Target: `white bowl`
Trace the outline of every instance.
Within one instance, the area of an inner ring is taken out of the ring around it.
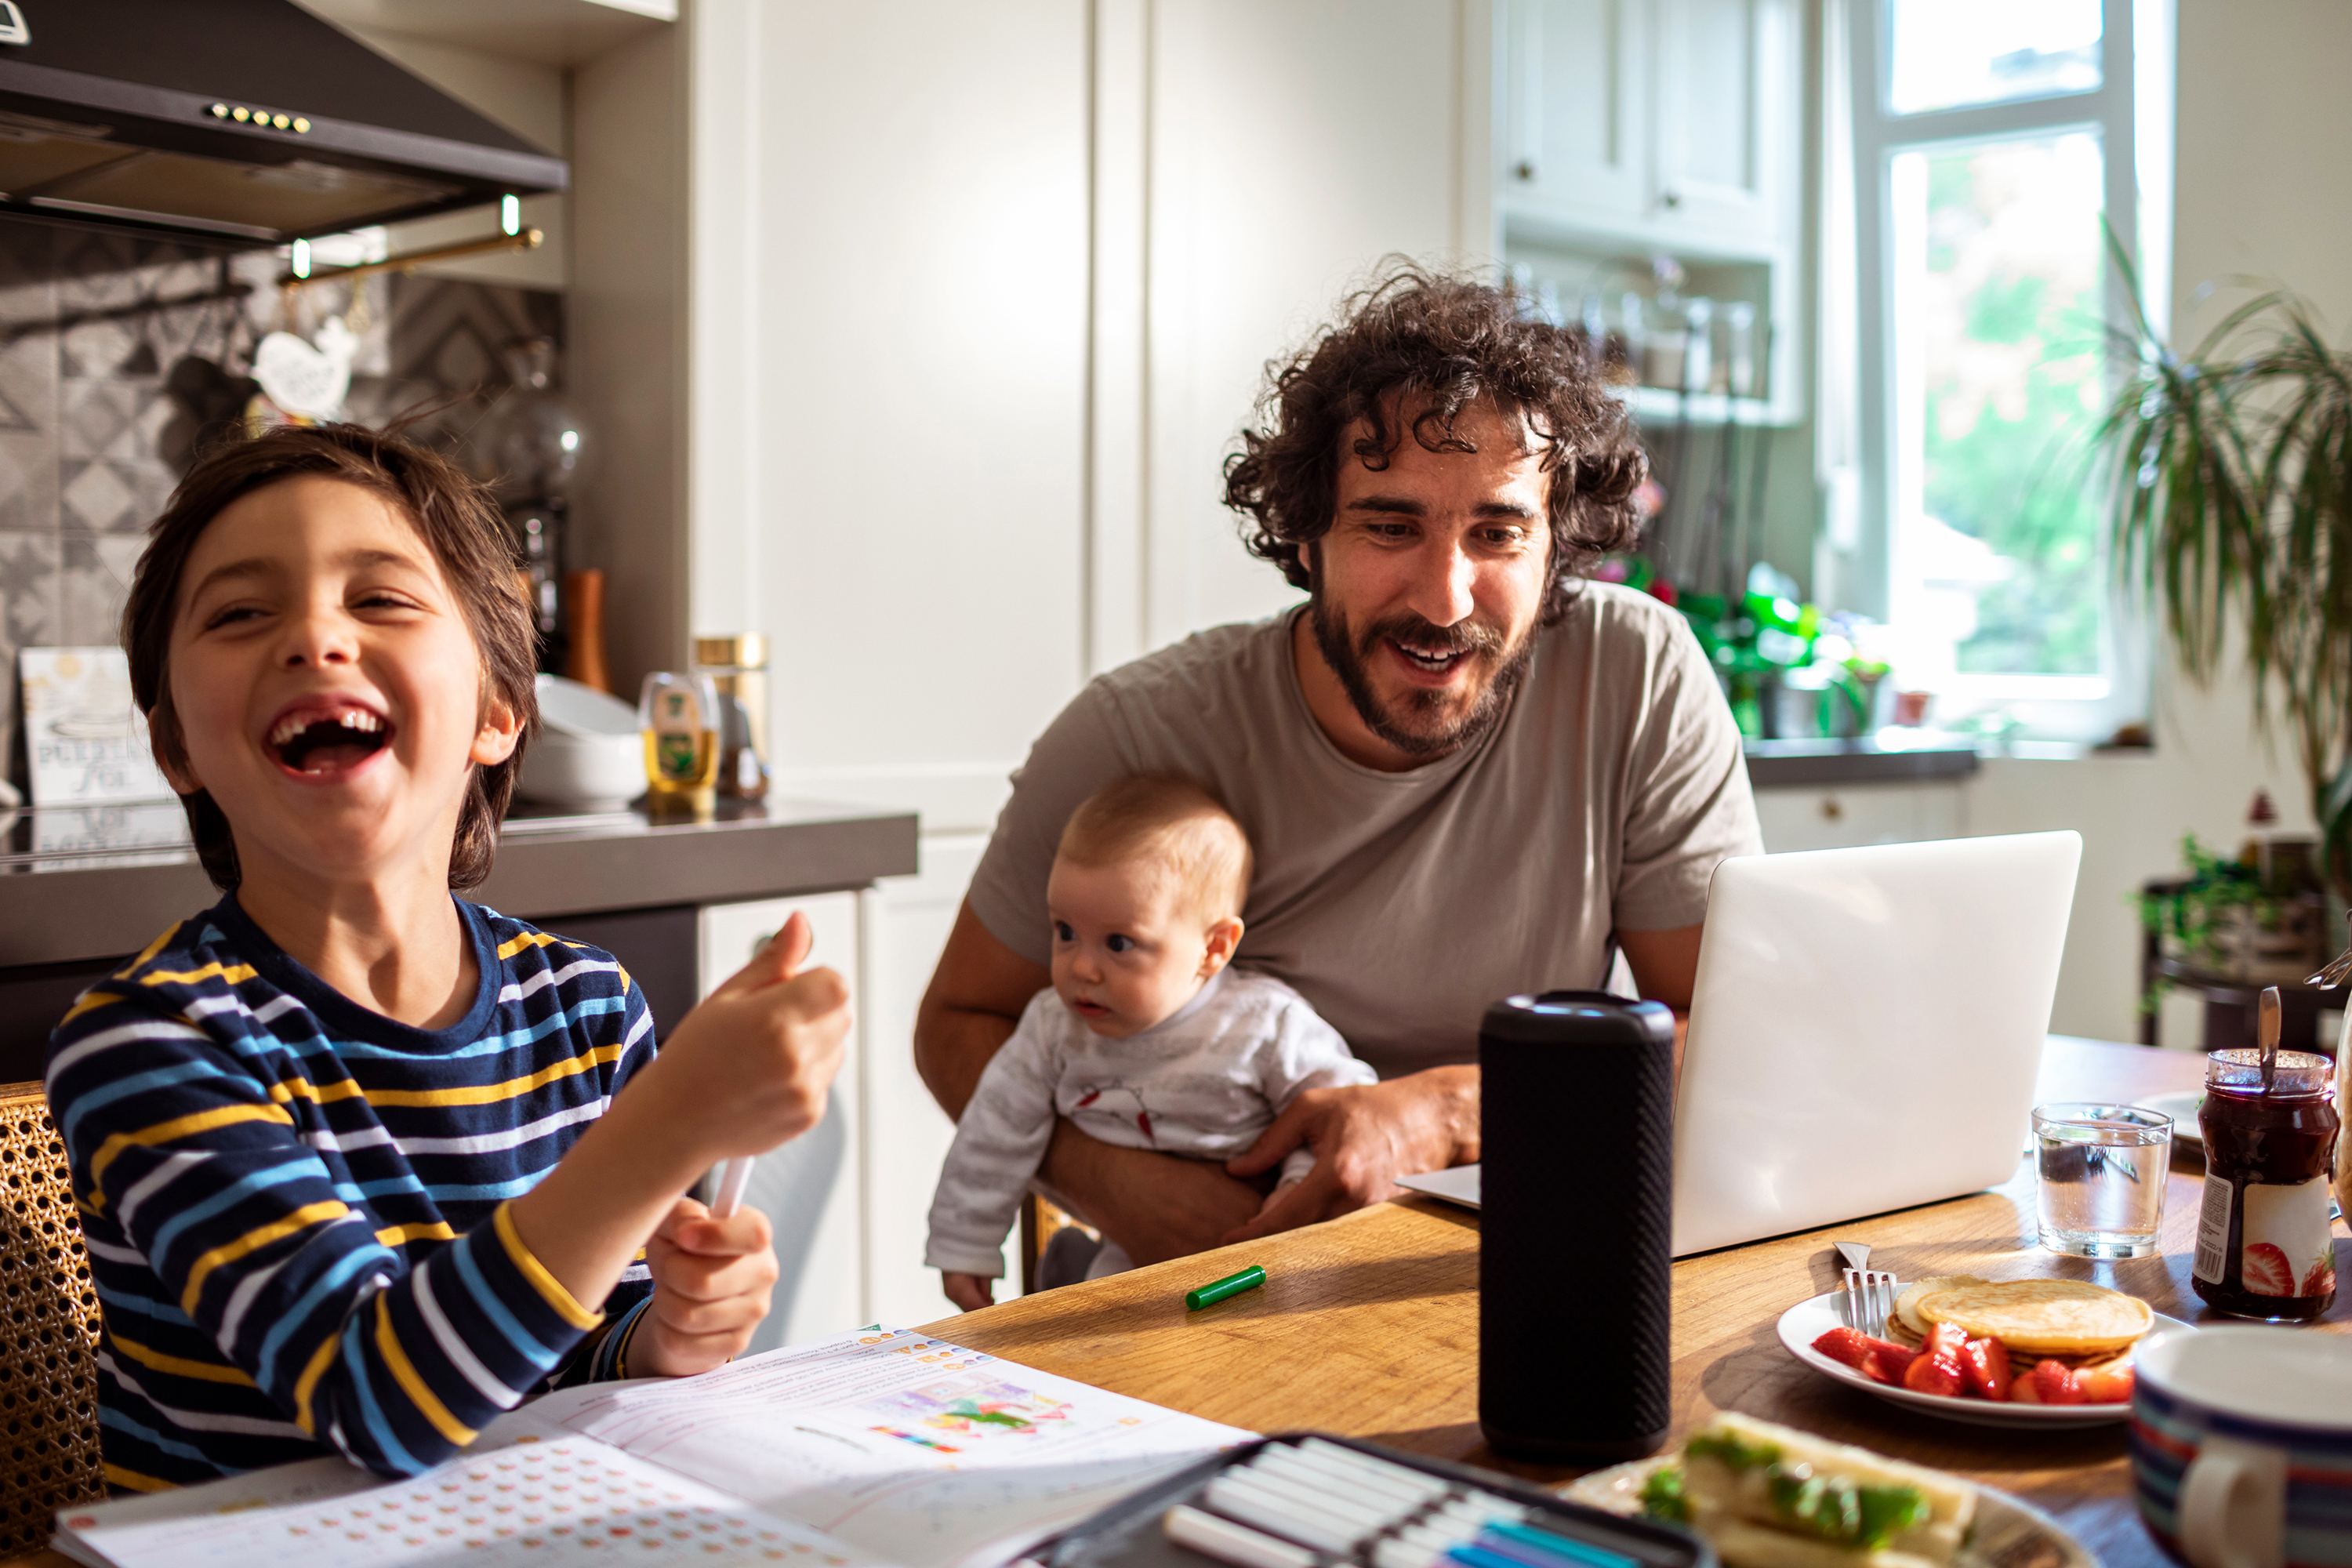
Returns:
[[[614,809],[625,805],[646,790],[643,741],[635,731],[624,735],[573,736],[545,730],[527,749],[517,782],[517,794],[527,799],[554,805],[599,809]]]

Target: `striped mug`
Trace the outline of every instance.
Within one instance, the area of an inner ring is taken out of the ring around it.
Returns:
[[[2305,1328],[2237,1325],[2166,1330],[2145,1342],[2138,1352],[2130,1445],[2137,1504],[2147,1528],[2168,1552],[2197,1568],[2352,1568],[2352,1338]]]

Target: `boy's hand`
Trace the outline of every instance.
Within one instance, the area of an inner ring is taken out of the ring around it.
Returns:
[[[986,1277],[943,1270],[942,1280],[945,1293],[953,1304],[965,1312],[976,1311],[992,1305],[992,1281]]]
[[[851,1019],[846,984],[828,967],[799,972],[814,941],[806,919],[798,912],[746,966],[718,987],[673,1030],[646,1078],[661,1081],[674,1115],[694,1128],[705,1163],[767,1152],[811,1129],[823,1115],[830,1085],[840,1067]]]
[[[757,1210],[744,1209],[725,1219],[712,1218],[700,1202],[681,1198],[647,1244],[647,1260],[655,1284],[655,1294],[625,1352],[625,1370],[633,1376],[690,1376],[723,1363],[740,1352],[768,1311],[779,1269],[768,1219]]]

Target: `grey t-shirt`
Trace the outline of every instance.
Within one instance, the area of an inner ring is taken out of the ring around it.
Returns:
[[[1761,849],[1738,734],[1705,656],[1679,615],[1644,594],[1587,583],[1559,623],[1539,631],[1528,670],[1502,722],[1474,744],[1407,773],[1381,773],[1344,758],[1309,714],[1294,665],[1291,611],[1264,622],[1210,629],[1096,679],[1054,720],[1020,770],[968,896],[975,914],[1007,948],[1044,966],[1051,957],[1045,891],[1060,832],[1074,808],[1107,783],[1135,773],[1176,773],[1213,787],[1248,832],[1256,858],[1236,961],[1292,984],[1384,1077],[1475,1059],[1477,1024],[1489,1003],[1516,993],[1605,984],[1616,931],[1684,928],[1702,921],[1709,877],[1722,858]]]

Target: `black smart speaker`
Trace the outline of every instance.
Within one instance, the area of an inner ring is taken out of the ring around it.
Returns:
[[[1482,1110],[1479,1416],[1487,1443],[1504,1456],[1545,1463],[1600,1465],[1649,1456],[1664,1443],[1670,1426],[1670,1326],[1674,1014],[1661,1003],[1627,1001],[1604,993],[1567,991],[1510,997],[1491,1006],[1481,1024]]]

